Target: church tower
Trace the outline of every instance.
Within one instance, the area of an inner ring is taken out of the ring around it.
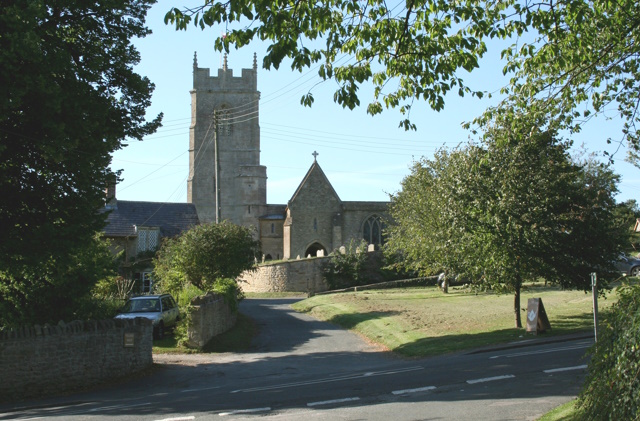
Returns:
[[[189,152],[189,170],[187,202],[195,204],[200,222],[220,222],[227,220],[240,225],[257,227],[258,217],[266,212],[266,167],[260,164],[259,93],[257,89],[257,62],[254,54],[253,69],[242,69],[241,77],[234,77],[233,70],[227,68],[227,59],[225,55],[222,69],[218,69],[217,76],[211,76],[209,68],[199,68],[194,54],[193,73],[193,88],[191,92],[191,118]]]

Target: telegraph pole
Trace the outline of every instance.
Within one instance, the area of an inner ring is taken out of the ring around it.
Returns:
[[[590,274],[592,285],[593,302],[594,324],[594,336],[595,342],[597,342],[598,320],[598,309],[597,294],[598,296],[597,287],[597,274],[594,272]]]

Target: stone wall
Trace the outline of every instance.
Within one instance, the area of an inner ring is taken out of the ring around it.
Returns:
[[[322,275],[322,266],[329,257],[324,257],[320,258],[315,258],[295,260],[291,260],[270,264],[266,264],[259,266],[256,270],[244,272],[238,279],[240,287],[246,292],[298,292],[313,293],[322,291],[326,291],[328,287]]]
[[[66,324],[62,322],[54,326],[37,326],[0,332],[0,401],[15,401],[24,399],[68,392],[140,371],[152,365],[152,325],[150,321],[140,318],[131,320],[76,321]]]
[[[194,298],[191,303],[193,307],[191,314],[191,325],[188,332],[188,345],[196,348],[200,348],[207,344],[214,337],[225,332],[233,327],[237,320],[237,311],[233,311],[221,294],[208,293],[206,295]]]

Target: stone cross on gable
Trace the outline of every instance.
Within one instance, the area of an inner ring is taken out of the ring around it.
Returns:
[[[317,156],[320,154],[315,151],[311,154],[314,156],[314,162],[316,162],[317,158]]]

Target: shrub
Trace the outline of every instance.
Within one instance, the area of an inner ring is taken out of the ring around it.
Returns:
[[[330,289],[340,289],[364,284],[366,278],[364,274],[366,266],[367,256],[367,243],[363,240],[358,244],[352,239],[344,253],[337,251],[333,252],[330,259],[324,264],[322,269],[324,277],[328,284]]]
[[[598,342],[590,349],[591,359],[589,366],[589,373],[579,399],[578,407],[582,411],[583,419],[592,420],[638,420],[640,416],[640,285],[623,285],[618,289],[619,301],[612,306],[611,310],[604,314],[598,332]]]
[[[154,278],[157,282],[158,288],[176,295],[187,285],[193,285],[205,291],[212,290],[219,279],[226,278],[235,278],[244,271],[253,268],[255,257],[259,255],[259,243],[253,239],[251,231],[247,228],[230,223],[226,221],[218,224],[202,224],[194,227],[174,239],[170,239],[163,243],[154,260]]]

